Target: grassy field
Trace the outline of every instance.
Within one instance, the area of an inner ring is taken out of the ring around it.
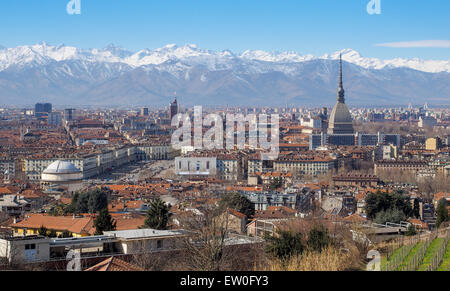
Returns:
[[[424,244],[423,242],[416,244],[414,247],[405,258],[402,263],[397,270],[402,270],[402,268],[407,266],[414,257],[417,252]]]
[[[429,244],[423,259],[421,263],[416,261],[414,257],[418,255],[418,252],[422,252],[424,251],[423,247],[427,244],[423,241],[419,242],[416,244],[406,245],[396,249],[388,259],[387,255],[383,255],[381,259],[381,269],[383,270],[395,268],[398,271],[405,270],[409,268],[414,268],[414,263],[419,263],[419,268],[418,266],[417,271],[427,271],[432,263],[433,258],[438,254],[446,240],[443,238],[436,238]],[[441,264],[437,270],[440,271],[450,271],[450,242],[449,242]]]
[[[408,254],[412,248],[412,246],[403,246],[394,251],[394,252],[390,258],[389,257],[389,261],[385,256],[382,257],[381,264],[381,268],[382,270],[386,270],[386,267],[387,263],[390,263],[394,261],[395,259],[400,258],[403,250],[404,249]]]
[[[450,241],[447,246],[446,252],[443,259],[443,263],[441,265],[437,270],[438,271],[450,271]]]
[[[431,260],[435,252],[437,252],[441,246],[444,240],[443,238],[437,238],[431,243],[425,255],[424,259],[422,263],[419,267],[418,270],[421,271],[426,271],[428,267],[431,263]]]

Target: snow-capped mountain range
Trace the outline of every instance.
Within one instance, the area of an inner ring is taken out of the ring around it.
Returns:
[[[290,52],[247,51],[237,54],[228,50],[214,51],[201,49],[194,45],[169,45],[153,50],[145,49],[135,52],[111,45],[101,49],[82,49],[63,45],[55,46],[42,43],[36,45],[7,48],[0,46],[0,105],[10,103],[31,104],[37,101],[47,101],[63,105],[113,104],[156,105],[166,104],[176,91],[186,105],[239,104],[246,105],[257,104],[278,105],[287,103],[298,104],[330,104],[335,103],[338,66],[337,61],[341,53],[344,61],[344,81],[350,104],[370,104],[376,97],[378,102],[401,104],[425,101],[440,103],[450,103],[450,60],[395,59],[389,60],[362,57],[358,52],[348,49],[318,57]]]
[[[155,50],[144,49],[137,52],[132,52],[122,48],[110,45],[102,49],[91,49],[87,50],[64,45],[54,46],[44,43],[28,46],[22,46],[6,49],[0,45],[0,71],[4,70],[13,65],[24,65],[32,63],[42,65],[52,61],[64,61],[75,60],[91,62],[116,63],[122,63],[135,68],[148,65],[160,65],[166,62],[179,60],[191,65],[207,65],[210,70],[221,70],[233,67],[233,61],[239,60],[243,62],[256,61],[261,61],[270,63],[287,64],[297,63],[314,60],[338,60],[341,53],[344,61],[369,69],[400,68],[408,68],[429,73],[450,72],[450,60],[442,60],[400,59],[382,60],[375,58],[364,58],[356,51],[348,49],[317,57],[310,55],[301,55],[295,52],[269,52],[258,50],[252,51],[248,50],[240,54],[236,54],[228,50],[219,52],[201,49],[191,44],[180,46],[172,44]]]

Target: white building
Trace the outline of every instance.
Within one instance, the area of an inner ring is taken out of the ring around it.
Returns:
[[[31,202],[18,195],[0,195],[0,211],[8,214],[9,216],[13,217],[17,217],[25,213],[26,212],[31,210]]]
[[[217,158],[213,157],[175,157],[175,171],[176,175],[183,176],[216,176],[217,172]]]
[[[182,240],[190,234],[184,230],[164,230],[142,229],[137,230],[115,231],[104,232],[104,235],[114,237],[118,241],[114,244],[117,251],[123,254],[138,254],[155,252],[181,249],[183,247]]]
[[[0,239],[0,257],[5,258],[10,262],[19,263],[45,262],[49,260],[50,256],[50,239],[37,236],[30,236],[28,237],[14,237],[4,238]]]
[[[71,163],[66,161],[62,161],[58,160],[47,167],[43,172],[41,178],[41,185],[47,189],[52,188],[58,186],[67,187],[69,192],[74,192],[78,190],[82,187],[82,182],[83,176],[82,172]]]

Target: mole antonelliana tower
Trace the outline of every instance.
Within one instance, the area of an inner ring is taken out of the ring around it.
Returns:
[[[340,74],[339,79],[338,98],[337,103],[334,108],[330,116],[328,131],[328,134],[354,134],[353,121],[351,115],[347,106],[345,103],[345,91],[343,87],[342,61],[342,56],[340,56]]]

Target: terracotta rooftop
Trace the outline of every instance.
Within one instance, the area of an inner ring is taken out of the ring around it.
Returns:
[[[49,216],[45,214],[28,214],[24,220],[14,223],[10,224],[10,227],[17,228],[23,228],[38,229],[43,226],[49,229],[60,231],[68,230],[73,233],[82,234],[91,234],[95,233],[95,229],[92,217],[79,217],[74,218],[71,216],[63,217],[65,216]]]
[[[86,271],[144,271],[143,269],[137,266],[124,261],[120,259],[115,257],[112,257],[90,268],[85,270]]]
[[[240,212],[233,209],[227,209],[227,212],[237,217],[242,219],[246,218],[246,215]]]

